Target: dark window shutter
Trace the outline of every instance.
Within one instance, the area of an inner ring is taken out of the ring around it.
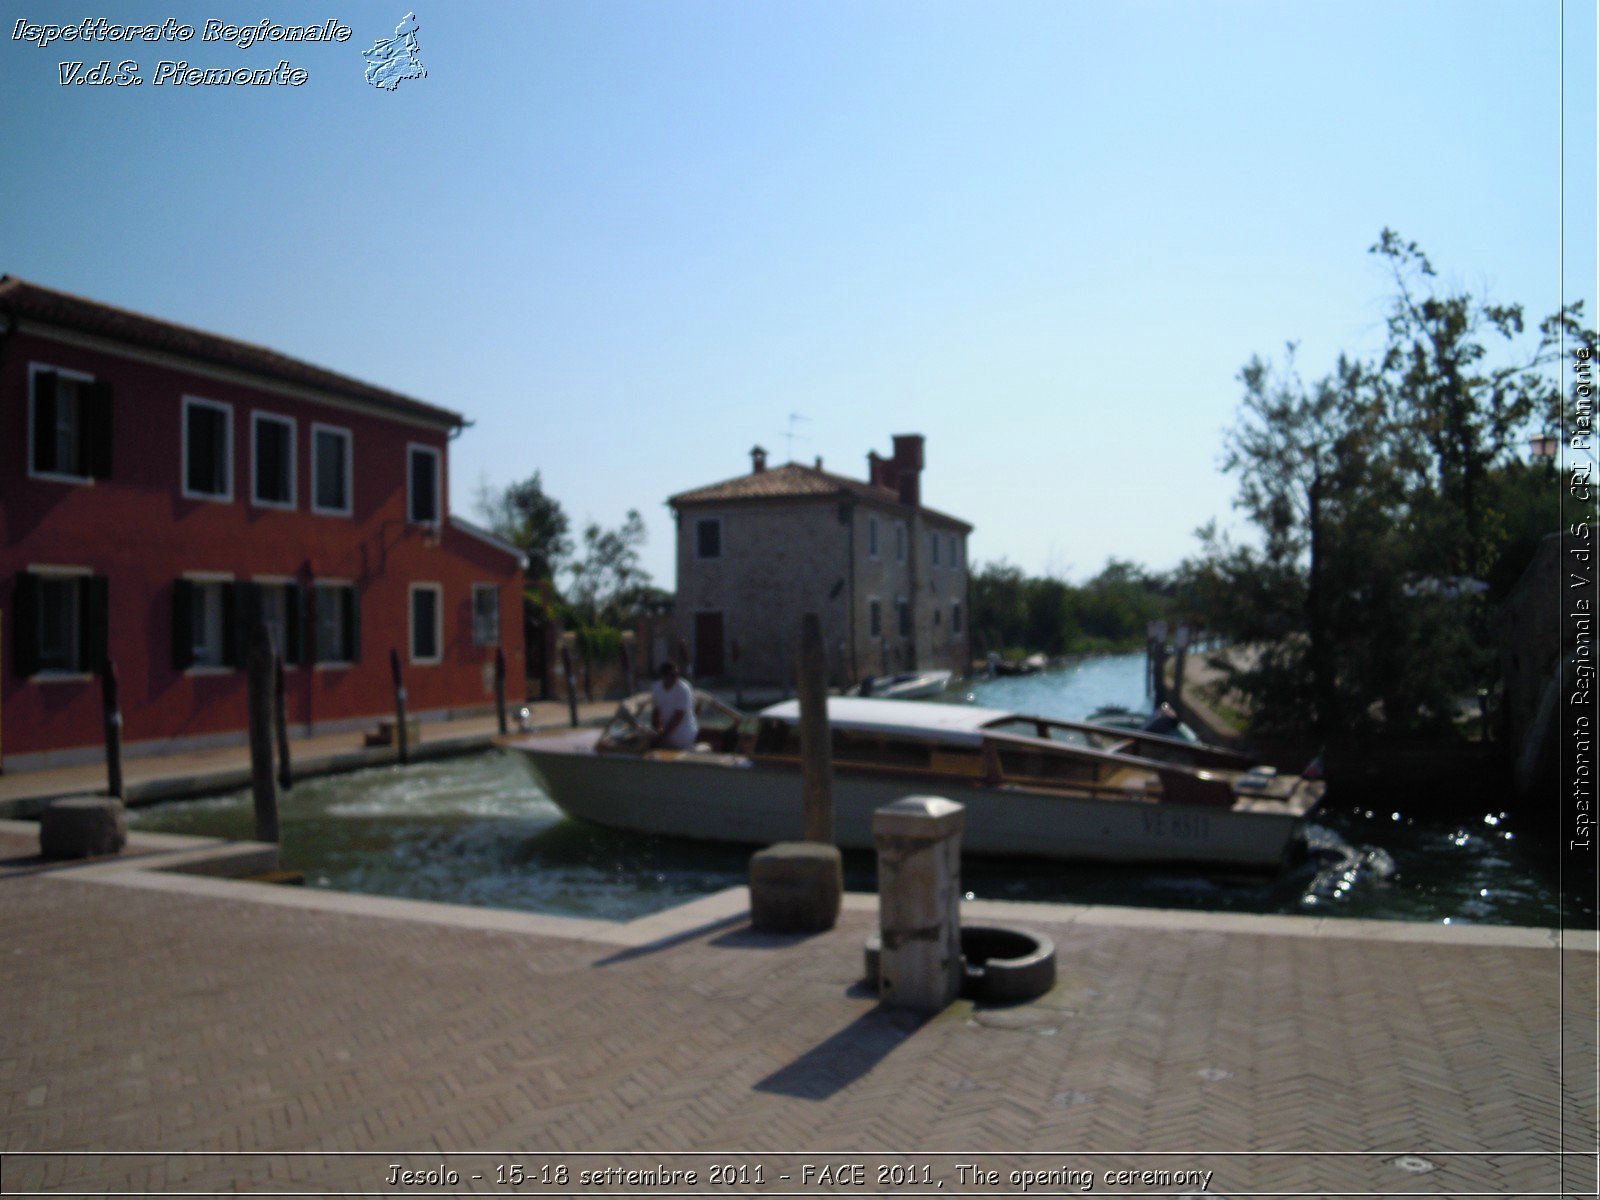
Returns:
[[[356,587],[352,586],[342,589],[342,600],[345,631],[348,639],[348,658],[350,662],[359,662],[361,658],[360,602]]]
[[[173,617],[173,665],[179,671],[186,670],[193,665],[193,594],[195,585],[189,581],[180,579],[175,582]]]
[[[96,674],[104,674],[108,657],[109,590],[107,577],[96,575],[81,580],[80,629],[81,668],[85,671]]]
[[[26,571],[18,572],[15,578],[11,619],[13,624],[14,670],[19,677],[29,677],[39,672],[39,577]]]
[[[262,614],[260,600],[261,586],[250,582],[236,581],[223,587],[223,661],[226,665],[237,666],[246,664]]]
[[[34,396],[33,411],[33,466],[35,471],[52,472],[59,469],[55,461],[56,435],[56,388],[58,377],[56,372],[37,372],[33,379]]]
[[[304,611],[307,595],[298,584],[290,583],[283,586],[285,594],[284,604],[285,620],[283,655],[285,664],[302,664],[308,661],[305,631]]]
[[[110,479],[112,471],[112,385],[102,381],[90,385],[85,389],[83,405],[83,436],[80,442],[84,447],[83,473],[95,479]]]
[[[306,618],[303,641],[304,661],[308,663],[320,662],[325,648],[318,647],[318,638],[320,615],[317,586],[311,585],[306,588],[304,614]]]

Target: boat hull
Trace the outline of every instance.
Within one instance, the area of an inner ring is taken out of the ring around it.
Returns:
[[[860,773],[834,765],[835,841],[843,848],[872,849],[872,813],[910,794],[935,793],[967,807],[962,851],[971,855],[1140,863],[1194,863],[1266,871],[1283,865],[1297,840],[1303,819],[1291,814],[1068,795],[1009,786],[991,787],[950,778],[935,784]],[[800,772],[791,767],[756,763],[740,756],[688,754],[669,759],[628,757],[522,743],[512,747],[528,757],[554,801],[568,815],[617,829],[698,839],[762,845],[803,838],[803,808]]]

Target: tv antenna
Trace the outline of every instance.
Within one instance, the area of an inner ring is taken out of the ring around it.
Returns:
[[[786,441],[786,454],[789,462],[793,462],[793,443],[797,435],[795,428],[796,422],[803,422],[810,423],[811,419],[801,414],[790,412],[788,419],[788,428],[784,436]],[[806,440],[802,435],[801,440]]]

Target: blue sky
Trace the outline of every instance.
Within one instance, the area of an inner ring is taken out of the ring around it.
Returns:
[[[927,436],[926,502],[974,523],[972,556],[1083,579],[1113,554],[1166,568],[1193,551],[1196,525],[1229,514],[1233,483],[1217,471],[1244,361],[1299,340],[1302,373],[1322,374],[1340,349],[1369,353],[1381,339],[1387,279],[1366,249],[1386,225],[1421,243],[1448,281],[1542,315],[1575,298],[1595,312],[1595,5],[1559,2],[1249,3],[625,2],[417,5],[425,77],[386,93],[364,84],[359,50],[392,33],[401,5],[121,5],[9,7],[0,48],[1,271],[261,344],[467,413],[476,423],[452,448],[451,503],[468,512],[480,479],[502,484],[538,471],[578,525],[640,509],[651,531],[645,565],[672,587],[670,494],[743,473],[755,442],[784,460],[794,412],[794,457],[858,477],[895,432]],[[204,21],[225,13],[233,20],[350,25],[345,45],[42,47],[10,39],[14,20]],[[179,88],[149,83],[162,58],[208,67],[295,65],[310,73],[302,88]],[[148,82],[138,88],[60,87],[61,60],[134,58]]]

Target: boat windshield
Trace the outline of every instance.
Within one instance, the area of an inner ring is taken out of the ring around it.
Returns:
[[[1030,717],[1014,716],[986,724],[983,729],[991,732],[1045,739],[1066,745],[1099,750],[1112,749],[1121,740],[1112,735],[1071,728]]]

